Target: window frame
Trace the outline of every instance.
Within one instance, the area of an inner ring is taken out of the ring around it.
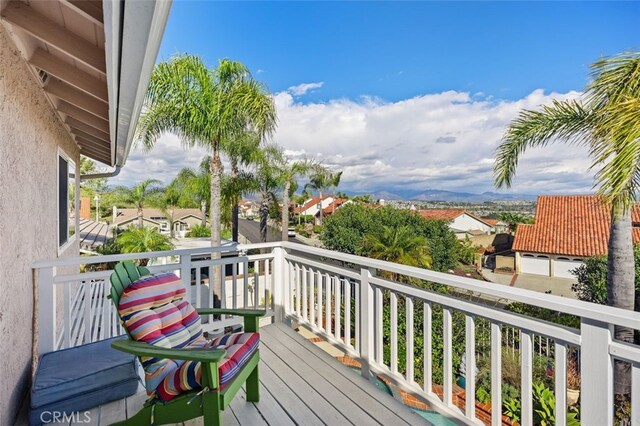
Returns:
[[[56,158],[56,188],[57,198],[56,202],[57,212],[56,214],[57,218],[56,236],[58,255],[60,255],[64,252],[76,241],[78,233],[77,221],[78,213],[78,201],[79,197],[78,190],[78,179],[76,167],[76,163],[62,148],[58,147]],[[61,157],[67,164],[67,189],[66,204],[65,208],[67,224],[67,234],[66,241],[61,244],[60,237],[60,223],[61,219],[60,193],[61,186],[60,177],[60,161]],[[71,224],[68,216],[69,206],[69,175],[74,174],[74,202],[75,210],[73,226],[75,230],[74,235],[69,235],[70,226]]]

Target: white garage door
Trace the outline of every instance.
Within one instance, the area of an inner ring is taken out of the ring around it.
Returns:
[[[571,259],[563,257],[558,257],[554,262],[554,276],[562,278],[576,278],[570,271],[582,265],[582,261],[575,259]]]
[[[536,256],[528,254],[524,254],[521,258],[521,273],[539,275],[549,276],[550,265],[548,257],[540,255]]]

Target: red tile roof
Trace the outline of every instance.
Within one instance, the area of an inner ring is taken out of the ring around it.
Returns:
[[[486,219],[481,218],[478,216],[468,211],[460,209],[429,209],[425,210],[418,210],[418,212],[423,218],[433,220],[442,220],[451,221],[463,214],[466,214],[490,226],[495,226]]]
[[[323,210],[323,214],[325,215],[332,214],[335,208],[336,211],[339,207],[340,207],[347,201],[349,200],[341,198],[337,198],[325,208]]]
[[[298,214],[307,210],[315,205],[319,204],[320,202],[320,198],[319,196],[315,196],[304,204],[302,207],[298,207],[294,209],[294,213]],[[323,195],[322,200],[324,200],[333,196],[329,195]]]
[[[567,255],[585,257],[603,254],[607,253],[611,216],[609,206],[600,202],[596,196],[588,195],[584,196],[538,196],[536,212],[535,225],[523,224],[518,225],[512,250],[518,251]],[[634,224],[640,222],[640,206],[636,206],[633,210],[632,217]],[[640,229],[633,227],[633,238],[634,244],[640,242]]]
[[[418,210],[418,212],[422,217],[426,219],[441,220],[445,220],[450,221],[461,215],[466,212],[464,210],[452,209],[430,209],[426,210]]]

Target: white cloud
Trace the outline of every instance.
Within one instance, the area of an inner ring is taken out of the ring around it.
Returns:
[[[579,97],[577,92],[544,94],[543,90],[536,90],[524,98],[513,101],[496,101],[480,95],[454,91],[423,95],[396,102],[386,102],[376,98],[364,97],[358,101],[338,99],[323,103],[305,103],[297,101],[293,89],[275,94],[279,120],[274,140],[292,156],[315,156],[326,164],[343,171],[341,188],[345,190],[368,191],[386,190],[390,191],[440,189],[479,193],[493,190],[492,173],[495,150],[501,139],[506,125],[524,108],[533,109],[551,100]],[[561,144],[551,144],[544,148],[531,149],[522,156],[512,191],[518,193],[588,193],[593,183],[593,173],[589,171],[588,149]],[[134,150],[120,176],[110,183],[128,183],[150,177],[169,181],[183,166],[196,167],[206,151],[202,149],[183,150],[176,136],[168,135],[160,139],[155,149],[149,153]]]
[[[321,88],[324,84],[324,82],[317,82],[313,83],[305,83],[290,87],[286,90],[290,93],[295,96],[300,96],[304,95],[310,91]]]

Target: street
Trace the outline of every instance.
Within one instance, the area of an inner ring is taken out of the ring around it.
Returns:
[[[239,219],[239,233],[246,238],[252,243],[260,243],[260,229],[259,222],[245,219]],[[267,234],[267,242],[272,242],[281,241],[281,235],[280,230],[272,227],[268,227]],[[303,244],[295,238],[291,237],[288,241]]]

